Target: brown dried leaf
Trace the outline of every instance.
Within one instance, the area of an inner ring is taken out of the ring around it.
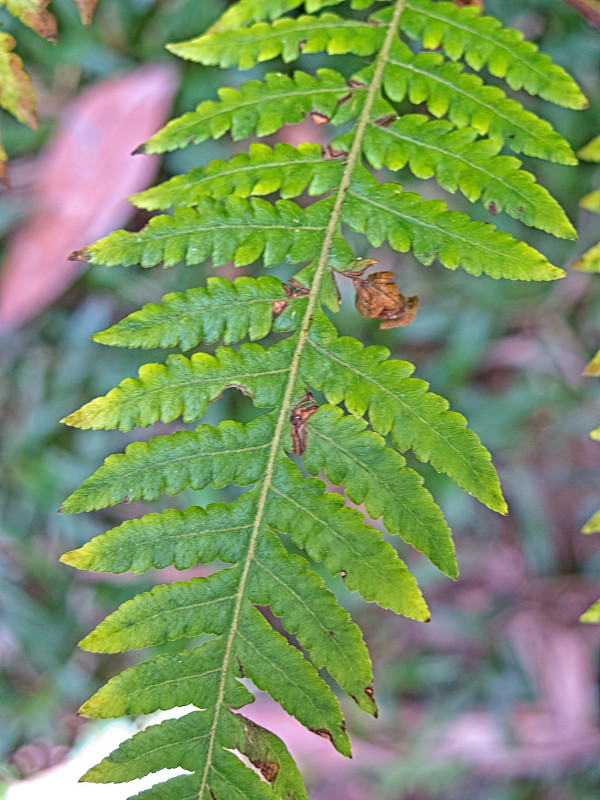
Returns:
[[[16,43],[12,36],[0,32],[0,106],[11,113],[21,122],[33,128],[37,128],[36,101],[29,77],[25,71],[21,58],[12,52]]]
[[[406,325],[413,321],[416,315],[418,307],[418,297],[407,298],[400,294],[392,272],[387,271],[373,273],[365,278],[357,277],[352,278],[356,293],[355,304],[358,311],[364,318],[381,320],[380,329],[388,329]]]
[[[97,3],[97,0],[74,0],[79,10],[80,16],[84,25],[89,26],[91,23],[95,7]]]
[[[299,456],[303,454],[306,448],[307,442],[307,423],[309,418],[317,411],[319,407],[311,393],[308,390],[303,397],[292,410],[290,418],[292,431],[293,453]]]
[[[80,272],[80,265],[67,259],[68,254],[124,224],[133,212],[124,197],[147,187],[158,165],[156,157],[129,155],[134,146],[154,133],[165,122],[176,86],[174,70],[165,64],[144,68],[106,80],[84,91],[65,112],[56,135],[39,158],[36,183],[33,188],[31,216],[7,243],[0,280],[0,327],[13,328],[32,318],[64,291]]]
[[[57,25],[54,16],[46,10],[50,0],[0,0],[0,6],[5,6],[9,12],[35,31],[44,38],[55,42],[57,38]]]

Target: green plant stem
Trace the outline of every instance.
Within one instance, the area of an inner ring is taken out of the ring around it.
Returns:
[[[257,507],[255,520],[241,577],[231,626],[227,640],[223,662],[222,675],[215,707],[215,715],[210,732],[207,755],[199,792],[199,800],[203,800],[208,779],[220,713],[223,706],[228,668],[230,663],[249,572],[263,521],[267,497],[271,485],[276,460],[280,449],[285,426],[288,420],[301,357],[307,340],[318,299],[321,282],[326,269],[334,236],[340,222],[342,207],[351,182],[353,172],[362,150],[362,142],[376,97],[380,89],[385,68],[393,42],[397,34],[400,19],[406,0],[397,0],[391,22],[376,62],[373,78],[357,125],[354,139],[336,197],[331,216],[326,231],[319,259],[309,294],[307,307],[290,367],[290,373],[270,450],[269,458]]]

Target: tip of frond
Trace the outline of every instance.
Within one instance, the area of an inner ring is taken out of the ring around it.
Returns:
[[[82,249],[73,251],[68,257],[68,260],[71,261],[89,263],[91,260],[91,255],[86,247]]]
[[[144,142],[134,149],[131,153],[131,155],[147,154],[147,144],[148,143]]]

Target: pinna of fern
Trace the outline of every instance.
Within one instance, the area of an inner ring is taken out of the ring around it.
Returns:
[[[595,245],[581,256],[574,265],[575,269],[582,272],[595,273],[600,272],[600,243]],[[579,151],[579,156],[583,160],[600,164],[600,136],[595,138]],[[580,203],[581,207],[593,213],[600,213],[600,191],[595,190],[581,199]],[[585,622],[594,623],[600,622],[600,599],[582,615],[581,620]],[[585,534],[593,534],[600,533],[600,509],[587,522],[581,531]],[[600,377],[600,349],[583,371],[585,376]],[[594,441],[600,441],[600,425],[589,434]]]
[[[378,169],[409,170],[419,179],[435,178],[441,187],[560,237],[574,238],[573,227],[559,205],[503,147],[568,165],[576,161],[570,146],[549,124],[471,72],[486,69],[509,84],[571,108],[584,108],[585,99],[571,78],[519,35],[473,9],[431,0],[398,0],[381,4],[354,0],[346,16],[318,11],[336,0],[240,0],[204,36],[170,47],[177,55],[200,63],[247,68],[277,57],[290,64],[302,53],[356,54],[370,64],[354,75],[331,70],[276,72],[229,89],[172,122],[139,149],[157,154],[230,133],[235,140],[271,134],[311,113],[316,123],[351,126],[327,146],[252,143],[247,152],[191,170],[132,198],[140,209],[174,211],[156,216],[139,233],[116,232],[71,257],[106,266],[246,265],[302,265],[287,284],[273,277],[209,278],[205,285],[143,307],[94,338],[116,347],[191,349],[223,339],[214,353],[172,354],[161,364],[151,364],[64,420],[75,428],[129,430],[159,421],[197,421],[228,387],[242,390],[263,413],[245,426],[233,420],[136,442],[111,457],[66,500],[61,510],[71,514],[203,487],[250,487],[234,503],[167,511],[128,521],[62,557],[67,564],[96,572],[140,572],[156,567],[217,563],[212,575],[155,587],[121,606],[82,641],[84,650],[118,652],[205,634],[210,638],[192,650],[158,656],[116,676],[81,708],[85,716],[107,717],[194,705],[198,710],[141,731],[83,777],[92,782],[128,781],[170,766],[187,771],[143,793],[144,799],[306,798],[306,792],[293,761],[279,738],[235,712],[254,698],[240,678],[249,678],[307,727],[347,756],[351,751],[340,703],[330,687],[330,678],[367,713],[376,714],[371,663],[361,633],[309,563],[318,562],[366,600],[416,620],[429,620],[427,603],[397,550],[401,539],[452,579],[459,575],[452,538],[442,512],[402,453],[409,450],[496,512],[507,510],[489,453],[461,416],[388,350],[339,335],[328,313],[338,309],[337,281],[351,279],[355,286],[372,285],[344,236],[346,228],[363,235],[371,246],[412,253],[422,263],[515,280],[552,280],[564,274],[535,249],[496,228],[375,177]],[[256,607],[267,606],[299,644],[297,648],[271,626]],[[373,520],[326,489],[321,474]],[[385,276],[375,287],[396,298],[395,285]],[[407,320],[380,314],[385,327]],[[403,113],[408,103],[421,105],[420,113]],[[369,8],[368,20],[350,11]],[[256,343],[273,332],[277,342]]]

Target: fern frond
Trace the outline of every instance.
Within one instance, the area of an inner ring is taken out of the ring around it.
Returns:
[[[314,476],[323,471],[329,481],[335,485],[343,484],[345,493],[356,504],[364,503],[369,516],[374,519],[381,517],[386,528],[391,534],[398,534],[422,553],[443,572],[454,578],[458,577],[454,546],[449,528],[440,510],[427,490],[423,488],[423,479],[413,470],[406,468],[406,461],[399,453],[385,446],[385,440],[376,433],[366,430],[366,422],[359,417],[346,415],[337,407],[324,405],[309,419],[308,428],[310,433],[305,456],[306,469]]]
[[[506,145],[515,152],[564,164],[576,164],[577,160],[569,144],[545,121],[523,108],[521,104],[507,97],[500,88],[485,85],[479,76],[464,73],[461,64],[445,61],[442,55],[435,53],[419,53],[415,56],[403,42],[396,42],[384,75],[384,88],[389,97],[396,102],[401,102],[407,96],[413,104],[426,103],[430,113],[437,117],[447,116],[458,127],[472,126],[481,134]]]
[[[427,392],[428,383],[410,377],[414,369],[408,362],[388,360],[389,351],[382,347],[363,347],[359,341],[351,337],[337,337],[334,326],[321,314],[314,322],[301,366],[301,373],[316,388],[323,391],[329,403],[343,402],[351,413],[361,417],[368,411],[370,425],[383,436],[391,432],[394,442],[400,451],[411,449],[420,460],[429,461],[436,470],[446,473],[467,491],[494,510],[506,513],[506,507],[489,454],[474,433],[465,428],[466,420],[459,414],[448,411],[447,400]]]
[[[189,359],[182,355],[171,355],[165,364],[146,364],[140,369],[138,379],[127,378],[105,396],[97,398],[63,420],[66,424],[83,429],[118,429],[126,431],[140,425],[146,427],[159,420],[169,422],[181,416],[188,423],[200,418],[210,403],[219,397],[228,388],[239,388],[252,397],[254,404],[259,407],[272,407],[278,404],[290,370],[290,359],[295,342],[294,338],[289,338],[267,350],[256,344],[244,344],[238,352],[226,347],[218,348],[214,356],[197,352]]]
[[[250,27],[206,34],[196,39],[167,46],[170,51],[181,58],[207,65],[217,65],[223,68],[237,66],[241,69],[250,69],[258,63],[280,57],[285,63],[295,61],[301,53],[326,52],[331,55],[349,53],[361,56],[371,56],[380,49],[384,39],[387,26],[377,24],[373,25],[357,20],[345,19],[333,13],[324,13],[319,17],[304,15],[294,19],[288,18],[277,19],[271,24],[260,22]]]
[[[437,257],[442,264],[452,270],[460,266],[476,276],[484,273],[494,278],[507,278],[515,280],[553,280],[566,274],[550,264],[542,254],[520,241],[486,223],[471,221],[465,213],[449,211],[442,201],[423,201],[418,195],[403,191],[398,184],[377,185],[373,178],[365,172],[358,173],[349,191],[343,214],[343,220],[352,229],[365,234],[372,245],[377,246],[387,240],[393,249],[402,252],[412,250],[416,258],[424,264],[430,264]]]
[[[433,2],[429,0],[407,0],[405,11],[401,19],[401,28],[411,38],[420,40],[427,49],[435,50],[441,47],[453,61],[463,58],[472,69],[478,71],[485,67],[496,77],[504,78],[513,90],[525,89],[529,93],[566,107],[576,109],[585,109],[588,105],[587,100],[573,79],[547,55],[540,52],[534,44],[524,40],[522,33],[516,30],[504,28],[498,20],[490,16],[482,16],[478,7],[459,7],[451,2]]]
[[[278,0],[268,3],[263,0],[242,0],[226,11],[213,26],[210,30],[215,32],[233,30],[266,20],[275,20],[287,13],[304,5],[307,12],[311,13],[328,6],[340,5],[345,0]],[[355,9],[363,9],[369,7],[379,0],[351,0],[350,6]]]
[[[184,261],[189,265],[199,264],[211,258],[215,267],[233,261],[236,266],[251,264],[262,256],[265,266],[275,266],[284,261],[295,263],[310,261],[317,255],[324,236],[331,206],[330,200],[321,201],[303,209],[288,200],[280,200],[274,205],[256,197],[248,201],[229,196],[223,206],[208,198],[202,198],[195,209],[176,208],[172,217],[164,215],[152,218],[146,228],[137,233],[118,231],[100,240],[93,245],[72,254],[71,258],[93,264],[152,267],[160,264],[166,268]],[[339,238],[339,247],[345,251],[343,240]]]
[[[232,282],[220,277],[208,277],[206,288],[191,289],[184,293],[172,293],[165,295],[160,303],[148,304],[105,331],[95,334],[92,338],[99,343],[113,346],[150,348],[179,346],[186,351],[201,342],[209,343],[222,339],[227,344],[237,342],[247,336],[252,340],[263,339],[271,330],[288,331],[296,328],[306,306],[306,294],[287,290],[284,285],[274,277],[262,276],[256,279],[243,276]]]
[[[341,101],[353,94],[365,94],[364,88],[352,88],[341,74],[333,70],[322,68],[313,75],[297,70],[291,76],[278,73],[268,73],[263,81],[254,80],[242,84],[238,89],[222,87],[219,91],[219,101],[204,101],[196,109],[172,121],[139,148],[139,152],[151,154],[167,152],[193,144],[199,144],[209,138],[218,139],[229,131],[234,140],[240,140],[254,134],[260,137],[274,133],[284,125],[300,122],[309,111],[314,111],[332,122],[341,124],[352,118],[354,104],[346,102],[340,105]]]
[[[267,414],[246,426],[230,421],[222,422],[216,429],[203,424],[194,432],[180,431],[171,436],[154,437],[147,442],[136,442],[129,445],[123,454],[113,455],[64,502],[61,508],[62,513],[80,513],[142,498],[146,500],[156,499],[163,491],[172,496],[187,488],[200,489],[210,485],[218,489],[231,483],[242,487],[256,482],[264,470],[273,429],[273,418]]]
[[[379,308],[365,309],[360,292],[382,286],[400,300],[392,280],[363,275],[374,259],[358,260],[343,234],[347,228],[364,235],[373,248],[387,241],[396,252],[412,251],[418,260],[514,280],[552,280],[565,274],[534,249],[501,231],[392,183],[378,183],[366,168],[410,169],[418,179],[436,178],[440,186],[558,236],[573,238],[573,228],[559,205],[514,158],[500,155],[501,147],[562,163],[576,162],[569,144],[546,122],[440,53],[411,52],[401,34],[441,44],[449,56],[566,105],[582,106],[582,96],[569,77],[518,35],[443,1],[397,0],[368,19],[311,12],[341,4],[336,0],[243,0],[231,6],[207,34],[171,47],[180,56],[205,64],[250,66],[278,57],[289,63],[305,52],[361,55],[368,64],[357,76],[322,68],[315,73],[272,74],[226,90],[170,123],[139,149],[158,154],[229,133],[233,139],[270,135],[310,114],[316,124],[349,125],[345,133],[327,145],[250,144],[248,151],[192,170],[131,198],[141,209],[175,211],[155,217],[140,232],[116,232],[72,256],[93,264],[172,267],[176,264],[299,265],[287,284],[273,277],[208,278],[206,286],[168,295],[93,337],[99,342],[120,347],[191,347],[224,339],[214,354],[170,355],[164,364],[151,364],[63,420],[79,428],[128,430],[157,422],[195,421],[229,388],[244,392],[263,415],[246,425],[231,421],[136,442],[111,457],[66,500],[62,511],[76,513],[190,489],[248,487],[234,502],[166,511],[127,521],[63,557],[64,562],[80,569],[118,573],[213,563],[211,576],[157,587],[126,602],[82,641],[84,649],[115,652],[203,635],[213,637],[189,651],[159,655],[115,677],[81,708],[82,715],[105,717],[191,705],[200,710],[140,732],[84,776],[91,782],[125,781],[175,765],[191,772],[139,794],[140,800],[307,799],[300,777],[284,745],[272,734],[233,712],[254,699],[241,678],[266,691],[304,725],[348,756],[350,748],[340,703],[318,670],[322,670],[367,713],[375,714],[372,668],[362,635],[310,564],[316,562],[366,600],[416,620],[429,620],[428,605],[402,557],[416,550],[452,579],[459,575],[451,533],[440,508],[402,454],[409,450],[495,511],[506,513],[506,504],[487,450],[459,413],[413,374],[414,365],[338,332],[324,310],[338,311],[337,275],[353,279],[361,314],[390,322]],[[293,647],[258,610],[266,606],[299,645]],[[393,537],[394,546],[346,498],[359,505]],[[405,112],[414,103],[425,103],[436,120]],[[371,0],[352,0],[350,9],[371,8]],[[329,494],[318,474],[342,489]],[[275,335],[275,341],[230,345]],[[248,758],[262,776],[247,768],[239,756]],[[441,33],[436,13],[449,20]],[[392,321],[406,321],[395,307]]]
[[[373,119],[365,133],[363,148],[364,155],[375,170],[384,167],[397,171],[407,165],[416,177],[426,179],[434,176],[442,188],[453,193],[460,190],[472,203],[480,199],[493,214],[503,211],[531,226],[565,238],[576,238],[575,230],[560,206],[542,186],[538,185],[533,175],[521,169],[521,162],[514,158],[498,155],[502,145],[499,141],[477,140],[478,132],[469,126],[458,130],[445,120],[431,121],[424,115],[406,115],[390,124],[379,124]],[[335,147],[344,147],[352,135],[345,135],[334,142]]]
[[[211,161],[206,168],[199,167],[184,175],[178,176],[129,198],[137,207],[149,210],[161,210],[180,205],[185,206],[195,205],[203,196],[221,200],[231,196],[246,198],[252,195],[267,195],[278,191],[282,198],[296,198],[306,190],[310,196],[321,195],[332,191],[339,183],[343,170],[343,163],[332,159],[325,160],[321,146],[310,143],[300,144],[298,148],[279,142],[273,149],[263,144],[252,144],[248,153],[241,153],[233,157],[229,162]]]

